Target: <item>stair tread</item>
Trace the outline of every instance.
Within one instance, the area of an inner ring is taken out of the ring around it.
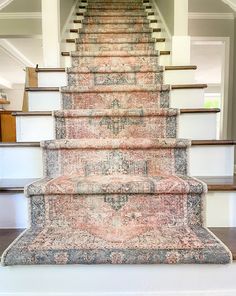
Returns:
[[[226,176],[228,177],[222,176],[201,176],[196,178],[206,183],[209,191],[236,191],[236,176]],[[23,192],[26,185],[38,180],[40,179],[36,178],[19,178],[17,179],[14,178],[10,179],[0,179],[0,192]]]
[[[0,257],[1,257],[5,249],[21,234],[24,230],[25,229],[0,229]]]
[[[212,145],[219,145],[223,146],[228,145],[236,145],[236,140],[193,140],[191,141],[193,146],[197,146],[201,145],[205,146]],[[40,147],[40,142],[8,142],[10,143],[4,142],[0,142],[0,147]]]
[[[159,55],[166,55],[170,55],[171,51],[161,51],[157,51],[157,53],[159,52]],[[64,56],[70,56],[74,53],[73,52],[69,53],[71,52],[63,52],[65,51],[61,52],[61,55]],[[108,51],[106,56],[111,56],[111,53],[110,55]],[[204,83],[204,88],[207,87],[206,83],[205,85]],[[80,56],[83,56],[83,53],[81,53]],[[158,56],[158,54],[153,54],[157,56]],[[180,85],[179,87],[180,89],[182,85]],[[129,56],[133,56],[131,55],[133,54],[129,55]],[[124,55],[125,54],[121,55],[124,56]],[[146,56],[151,56],[149,55],[148,55]],[[105,43],[107,43],[106,41]],[[120,43],[119,41],[118,43]],[[132,43],[131,41],[130,43]],[[102,56],[101,54],[100,56]],[[203,85],[202,83],[201,85]]]
[[[196,178],[180,175],[162,175],[151,177],[152,176],[129,175],[120,174],[112,175],[83,176],[75,174],[63,175],[54,178],[48,177],[38,180],[28,186],[25,190],[27,196],[42,195],[73,194],[91,195],[108,194],[172,194],[181,195],[193,193],[197,193],[201,194],[207,192],[207,186],[200,180],[194,179]],[[175,186],[172,186],[174,182]]]
[[[9,101],[5,99],[0,99],[0,105],[9,104],[10,104],[10,101]]]
[[[178,70],[196,70],[197,68],[197,66],[195,65],[188,65],[184,66],[186,65],[178,66],[173,65],[171,66],[165,66],[165,70],[167,71]]]
[[[233,260],[236,260],[236,227],[225,227],[221,228],[216,227],[218,228],[210,228],[211,231],[218,237],[222,240],[232,253],[233,257]],[[5,249],[25,230],[23,229],[0,229],[0,257],[1,257]]]
[[[139,50],[141,51],[129,51],[131,52],[123,51],[96,51],[98,52],[92,51],[94,52],[86,51],[81,52],[79,51],[72,51],[71,54],[72,57],[120,57],[147,56],[159,56],[159,52],[155,50],[143,51]]]
[[[70,74],[83,73],[89,73],[87,74],[97,73],[141,73],[139,72],[146,73],[152,72],[154,73],[163,72],[164,69],[163,66],[155,66],[149,65],[149,68],[145,67],[140,69],[139,65],[137,68],[132,68],[126,65],[120,65],[116,66],[108,65],[109,66],[105,65],[104,66],[96,69],[90,69],[87,67],[71,67],[66,69],[66,72]]]
[[[10,111],[10,113],[12,112],[12,115],[15,116],[52,116],[52,111],[30,111],[26,112],[20,111],[14,111],[14,112]],[[180,109],[180,113],[184,114],[201,113],[216,113],[220,112],[220,109],[218,108],[200,108],[198,109]],[[141,110],[139,109],[138,109],[136,110]]]
[[[15,179],[0,179],[0,192],[23,192],[24,188],[26,185],[31,183],[39,179],[37,178],[21,178],[17,179],[13,178]]]
[[[164,69],[165,71],[180,70],[180,71],[183,70],[196,70],[197,68],[198,67],[193,65],[189,66],[184,66],[184,65],[182,66],[165,66]],[[66,70],[66,68],[36,68],[36,72],[65,72]],[[152,43],[155,41],[151,42],[151,41],[147,43]]]

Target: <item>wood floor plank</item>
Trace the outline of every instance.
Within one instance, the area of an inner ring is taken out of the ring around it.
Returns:
[[[2,254],[7,247],[25,230],[23,229],[0,229],[0,256],[1,258]]]

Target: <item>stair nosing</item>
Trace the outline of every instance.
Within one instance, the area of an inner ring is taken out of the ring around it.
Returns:
[[[218,178],[227,180],[228,178],[232,179],[232,182],[235,180],[235,183],[229,183],[228,184],[225,180],[225,183],[210,182],[209,179],[212,178],[211,176],[205,176],[207,177],[199,176],[194,177],[206,183],[208,187],[208,191],[210,192],[217,191],[221,192],[226,191],[227,193],[227,191],[231,192],[232,191],[236,191],[236,181],[234,177],[213,177],[214,178]],[[32,178],[30,179],[26,178],[22,178],[16,179],[18,178],[13,179],[12,177],[12,180],[26,180],[25,183],[26,184],[21,186],[17,185],[14,185],[14,184],[10,186],[4,185],[0,185],[0,193],[14,192],[18,192],[20,193],[24,192],[24,187],[31,182],[33,182],[41,179],[39,178]],[[11,179],[6,179],[9,180]],[[208,178],[208,182],[207,180]]]
[[[180,109],[180,114],[194,114],[201,113],[199,114],[212,113],[217,113],[221,111],[219,108],[207,108],[189,109],[182,109],[184,108]],[[53,112],[54,111],[31,111],[25,112],[19,111],[15,111],[11,113],[14,116],[52,116]],[[140,109],[134,108],[135,109],[139,110]],[[98,109],[101,110],[103,109]],[[64,110],[59,110],[62,111]]]
[[[173,90],[186,89],[200,89],[205,88],[208,86],[205,84],[185,84],[183,85],[171,85],[171,89]],[[43,91],[41,92],[46,91],[58,92],[60,91],[60,87],[28,87],[24,89],[26,90],[24,91]]]
[[[197,66],[164,66],[164,70],[167,71],[178,70],[176,71],[187,70],[196,70],[197,68]],[[66,72],[66,68],[41,68],[39,67],[34,69],[36,70],[34,71],[39,72]],[[97,44],[95,43],[85,43],[88,44]],[[154,41],[149,42],[152,43],[154,43]],[[146,43],[148,42],[143,42]],[[99,71],[98,73],[100,73]]]
[[[191,140],[192,146],[235,146],[236,144],[236,140]],[[0,144],[0,148],[9,147],[40,147],[40,142],[1,142]]]

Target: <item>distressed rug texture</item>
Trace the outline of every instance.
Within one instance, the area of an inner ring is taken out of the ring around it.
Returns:
[[[29,213],[30,227],[7,249],[2,257],[2,265],[61,264],[180,264],[201,263],[224,264],[231,262],[231,254],[223,244],[204,227],[204,200],[207,189],[206,185],[197,179],[188,176],[188,150],[192,143],[188,140],[177,138],[177,130],[179,110],[169,108],[169,97],[170,87],[163,84],[163,74],[164,68],[158,65],[159,52],[155,49],[155,45],[144,4],[138,0],[125,1],[89,0],[82,28],[79,33],[77,41],[77,51],[71,53],[72,67],[67,69],[68,86],[61,88],[62,98],[62,110],[54,112],[56,140],[42,142],[44,165],[44,178],[26,187],[25,191],[29,201]]]

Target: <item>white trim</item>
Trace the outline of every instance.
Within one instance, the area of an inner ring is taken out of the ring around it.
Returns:
[[[4,0],[0,1],[0,11],[2,9],[11,3],[13,0]]]
[[[235,1],[231,0],[222,0],[225,4],[229,5],[235,12],[236,10],[236,5]]]
[[[227,290],[215,291],[202,290],[198,291],[178,291],[152,292],[139,292],[141,293],[135,292],[111,292],[107,293],[107,292],[102,293],[96,292],[98,293],[82,293],[78,292],[72,293],[49,293],[24,293],[3,293],[5,294],[0,293],[0,296],[235,296],[236,294],[236,290]]]
[[[62,41],[64,37],[69,26],[73,16],[75,14],[75,10],[78,4],[79,0],[76,0],[72,7],[70,12],[65,23],[61,32],[61,41]]]
[[[232,13],[199,13],[191,12],[188,14],[188,18],[191,19],[202,19],[206,20],[211,19],[217,20],[215,19],[221,19],[234,20],[234,14]]]
[[[33,67],[36,65],[31,61],[21,52],[12,44],[7,40],[5,39],[0,39],[0,49],[2,50],[12,58],[16,60],[16,61],[24,66]]]
[[[199,41],[202,44],[209,44],[209,42],[221,42],[224,46],[223,64],[222,71],[222,88],[224,92],[223,95],[221,108],[221,112],[222,116],[221,115],[220,132],[220,139],[225,139],[227,138],[228,126],[228,107],[229,101],[228,103],[229,97],[229,76],[230,51],[230,37],[205,37],[197,36],[195,37],[191,37],[191,39],[196,45]]]
[[[160,11],[157,4],[155,0],[152,0],[152,3],[154,7],[154,11],[155,9],[157,13],[158,14],[163,25],[169,39],[171,40],[172,36],[170,31],[161,12]]]
[[[0,19],[41,19],[42,17],[42,16],[41,12],[21,12],[9,13],[5,13],[1,12],[0,15]]]

